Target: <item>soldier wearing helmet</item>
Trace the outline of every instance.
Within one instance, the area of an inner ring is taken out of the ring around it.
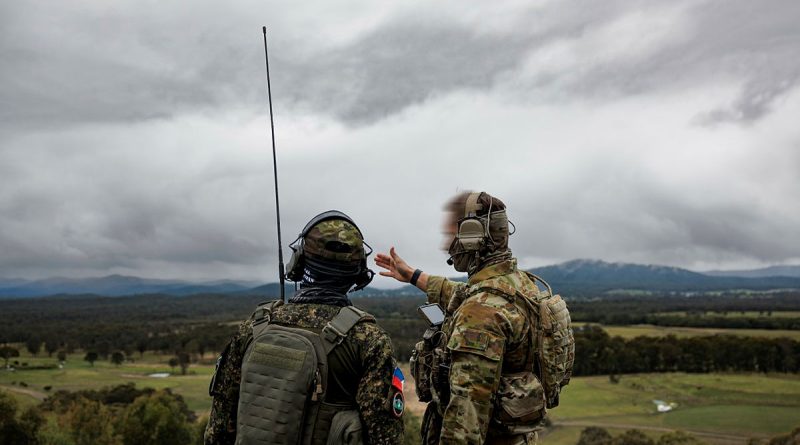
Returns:
[[[428,302],[439,304],[446,315],[439,331],[429,329],[412,354],[411,370],[420,400],[428,403],[422,425],[423,444],[495,444],[510,445],[534,443],[548,408],[558,405],[558,390],[568,382],[574,356],[574,342],[565,303],[549,289],[541,292],[535,282],[541,279],[520,269],[508,246],[509,226],[504,202],[484,192],[463,192],[448,203],[445,223],[446,249],[450,256],[448,263],[458,271],[469,274],[466,284],[431,275],[409,266],[391,247],[390,253],[377,255],[376,262],[383,270],[382,275],[413,284],[426,293]],[[544,334],[540,329],[544,324],[543,319],[553,328]],[[538,318],[546,312],[546,318]]]
[[[299,290],[285,303],[279,300],[260,304],[252,316],[242,323],[220,357],[210,387],[212,410],[205,433],[205,444],[290,443],[321,444],[336,443],[397,444],[403,441],[402,415],[404,407],[402,392],[403,377],[394,360],[391,341],[372,316],[354,307],[347,296],[348,291],[363,289],[372,280],[373,272],[367,268],[365,245],[361,231],[347,215],[336,210],[319,214],[309,222],[291,246],[294,252],[287,268],[286,278],[299,283]]]

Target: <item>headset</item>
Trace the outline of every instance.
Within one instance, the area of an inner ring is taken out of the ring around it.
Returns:
[[[355,286],[352,291],[360,290],[367,286],[372,280],[374,276],[374,272],[367,267],[367,258],[373,251],[371,247],[363,240],[363,234],[354,221],[349,216],[338,210],[331,210],[320,213],[309,221],[298,236],[289,246],[293,251],[292,255],[287,265],[286,278],[292,281],[297,282],[302,280],[306,266],[306,255],[304,251],[304,239],[313,227],[321,222],[334,219],[338,219],[346,221],[355,227],[361,237],[363,243],[369,251],[365,249],[365,253],[359,264],[359,270],[355,280]],[[327,269],[323,265],[317,264],[314,266],[331,275],[341,274],[341,271],[333,268]]]
[[[478,201],[483,192],[473,192],[468,195],[466,202],[464,216],[457,223],[458,225],[456,235],[450,247],[458,246],[460,249],[447,260],[448,265],[453,265],[453,257],[457,255],[474,253],[479,253],[491,239],[490,229],[492,213],[493,198],[490,198],[489,208],[486,216],[478,216],[478,211],[482,210],[483,206]],[[506,218],[506,214],[505,210],[496,212],[495,218]]]

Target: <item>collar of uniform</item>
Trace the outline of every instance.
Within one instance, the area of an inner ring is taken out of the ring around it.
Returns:
[[[468,282],[469,285],[473,285],[479,282],[499,276],[506,275],[515,272],[517,269],[516,259],[512,259],[488,266],[482,269],[469,277]]]

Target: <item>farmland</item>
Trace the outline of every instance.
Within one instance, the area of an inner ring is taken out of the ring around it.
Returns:
[[[671,335],[682,338],[723,334],[728,335],[769,338],[780,338],[784,337],[796,340],[800,340],[800,331],[796,330],[741,329],[719,328],[706,328],[663,326],[640,324],[635,325],[627,325],[623,326],[615,325],[608,326],[604,325],[599,325],[612,336],[619,336],[626,339],[630,339],[640,336],[649,336],[660,337]],[[589,324],[584,322],[574,322],[573,325],[577,327]]]
[[[554,424],[542,434],[542,444],[575,444],[581,431],[588,426],[601,426],[614,434],[636,428],[655,438],[669,431],[685,430],[709,443],[745,443],[748,438],[764,438],[784,433],[800,425],[800,378],[789,354],[800,340],[800,330],[777,328],[798,319],[800,303],[792,296],[781,297],[684,299],[662,298],[570,301],[580,342],[577,354],[581,377],[574,377],[562,396],[562,405],[549,413]],[[217,296],[174,297],[150,296],[111,299],[91,296],[75,299],[55,298],[7,301],[0,316],[0,333],[21,356],[9,359],[14,371],[0,370],[0,390],[10,393],[24,407],[33,406],[54,392],[96,389],[132,382],[140,388],[168,388],[185,399],[187,406],[201,418],[207,415],[211,401],[207,393],[216,353],[236,328],[236,320],[247,316],[259,296],[229,296],[221,307]],[[404,362],[425,326],[414,314],[422,298],[354,298],[354,302],[372,313],[392,337],[399,360]],[[425,406],[415,401],[413,382],[406,366],[408,414],[419,416]],[[83,360],[89,350],[110,357],[112,352],[124,352],[125,361],[117,366],[104,357],[92,364]],[[192,357],[186,376],[168,363],[182,353]],[[657,414],[654,399],[676,404],[673,411]],[[55,355],[47,355],[52,344],[55,352],[71,351],[60,369]],[[757,322],[766,325],[764,329],[730,327],[728,323]],[[623,322],[638,319],[675,322],[691,321],[692,325]],[[740,353],[746,345],[754,355]],[[31,345],[39,349],[34,357],[30,352]],[[151,377],[157,373],[170,374],[165,377]],[[702,326],[707,319],[715,325]]]
[[[742,443],[749,437],[759,438],[787,432],[800,424],[800,376],[784,374],[700,374],[669,373],[626,375],[617,383],[612,383],[606,375],[574,378],[563,394],[561,406],[550,412],[555,426],[544,433],[542,442],[548,444],[574,444],[581,430],[590,425],[607,427],[610,431],[639,428],[654,434],[674,430],[685,430],[713,443]],[[55,390],[93,389],[131,382],[140,387],[169,388],[184,397],[189,407],[201,417],[207,415],[210,401],[206,391],[213,368],[210,355],[201,363],[190,366],[187,375],[173,375],[163,378],[147,377],[154,373],[170,373],[174,371],[167,363],[169,356],[146,354],[135,362],[117,366],[105,361],[98,361],[93,366],[83,361],[81,354],[69,355],[63,369],[37,369],[0,372],[0,387],[11,393],[25,406],[33,405]],[[413,383],[410,379],[406,390],[410,413],[420,415],[424,405],[414,402]],[[675,410],[669,413],[655,414],[654,398],[677,404]],[[54,364],[56,359],[24,356],[19,358],[31,367]],[[738,441],[730,436],[742,437]]]

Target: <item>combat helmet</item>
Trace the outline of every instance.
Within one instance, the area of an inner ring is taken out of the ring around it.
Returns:
[[[362,232],[351,218],[342,212],[335,210],[329,210],[314,217],[306,225],[290,247],[294,252],[287,266],[286,278],[296,282],[306,280],[320,275],[339,278],[343,280],[351,280],[354,285],[353,291],[363,289],[371,282],[374,272],[367,267],[367,258],[373,251],[364,240]],[[365,251],[365,245],[369,250]]]

